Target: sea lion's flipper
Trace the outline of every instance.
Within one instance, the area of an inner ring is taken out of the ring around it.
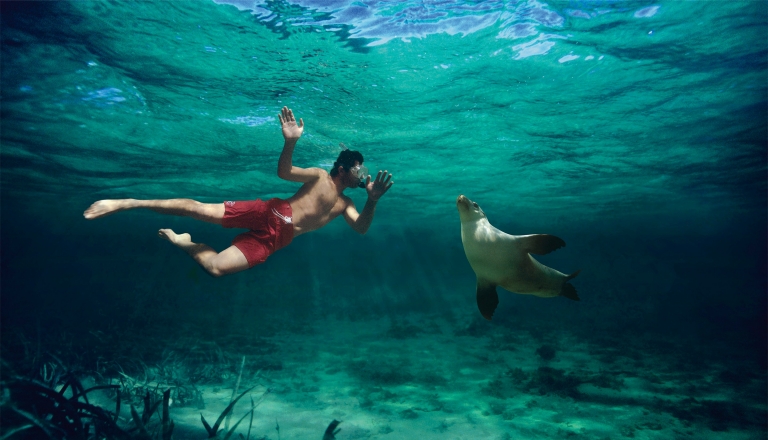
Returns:
[[[566,277],[566,281],[568,281],[574,278],[579,275],[580,271],[581,270],[578,270],[573,273],[569,275]]]
[[[579,301],[580,301],[580,299],[575,289],[572,284],[568,283],[565,283],[562,288],[560,292],[560,296],[562,296],[572,300]]]
[[[517,238],[520,242],[522,249],[531,254],[544,255],[565,246],[565,242],[561,238],[547,234],[533,234],[535,235],[518,236]]]
[[[562,287],[559,295],[575,301],[580,301],[579,297],[574,286],[567,282],[567,281],[576,277],[580,272],[579,270],[567,276],[565,282]]]
[[[477,284],[477,294],[476,292],[478,308],[484,318],[490,321],[499,302],[496,289],[496,285],[483,280],[478,279]]]

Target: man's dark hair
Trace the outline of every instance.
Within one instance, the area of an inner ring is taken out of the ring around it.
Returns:
[[[343,150],[339,155],[335,163],[333,164],[333,168],[330,173],[331,177],[337,176],[338,172],[338,168],[340,165],[347,171],[354,166],[356,161],[362,164],[364,160],[363,156],[360,152],[351,150]]]

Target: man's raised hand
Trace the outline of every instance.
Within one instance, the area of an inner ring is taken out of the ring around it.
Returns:
[[[304,126],[303,119],[300,119],[298,125],[295,119],[293,112],[285,105],[278,116],[280,121],[283,135],[286,141],[291,140],[298,140],[302,134]]]

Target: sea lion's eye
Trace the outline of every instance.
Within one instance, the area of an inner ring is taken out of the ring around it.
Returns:
[[[478,204],[473,202],[473,204],[474,208],[478,208],[479,207]]]

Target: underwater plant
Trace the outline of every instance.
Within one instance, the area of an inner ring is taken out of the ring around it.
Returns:
[[[98,386],[85,389],[76,377],[70,375],[62,388],[58,390],[37,381],[20,377],[4,380],[0,386],[2,390],[2,401],[0,405],[0,417],[2,424],[0,431],[5,439],[21,433],[30,438],[66,439],[119,438],[124,432],[116,423],[117,417],[105,410],[88,402],[87,394],[97,389],[111,388],[116,386]],[[71,388],[71,397],[66,397],[65,392]]]
[[[43,383],[32,379],[16,377],[3,381],[0,385],[2,392],[2,401],[0,405],[0,417],[3,421],[0,431],[4,440],[19,435],[26,438],[55,439],[154,439],[171,440],[174,425],[169,416],[170,389],[164,392],[162,401],[153,402],[149,392],[145,394],[143,410],[141,416],[132,403],[130,405],[133,427],[123,427],[118,424],[122,400],[118,385],[99,385],[86,389],[75,373],[66,373],[64,383],[60,388],[56,382]],[[89,402],[88,394],[96,390],[112,390],[116,392],[115,411],[111,412]],[[150,420],[160,404],[163,405],[162,418],[159,426],[150,424]]]
[[[160,427],[162,438],[164,440],[170,440],[173,429],[173,422],[169,419],[170,390],[166,390],[163,394],[163,400],[152,402],[152,395],[147,391],[144,400],[143,414],[139,415],[134,405],[130,403],[130,410],[133,421],[140,435],[139,437],[145,439],[150,439],[157,438],[157,429],[149,426],[149,422],[152,416],[157,410],[158,406],[162,403],[164,405],[162,413],[162,423]],[[116,413],[116,418],[119,414],[119,407]],[[152,428],[152,434],[149,432]]]
[[[144,373],[141,377],[137,376],[130,376],[119,369],[119,391],[129,402],[138,404],[142,402],[146,394],[150,393],[159,398],[161,394],[160,390],[168,390],[170,393],[170,398],[175,406],[194,406],[198,408],[204,408],[202,393],[194,384],[187,383],[177,378],[171,378],[160,376],[151,375],[148,371],[149,369],[145,368]]]
[[[336,427],[342,422],[334,419],[327,427],[323,437],[323,440],[335,440],[335,435],[342,429]]]
[[[212,427],[210,426],[201,413],[201,420],[210,437],[207,438],[216,438],[220,426],[222,422],[232,410],[237,402],[246,394],[251,391],[254,387],[252,387],[241,393],[237,398],[233,399],[220,415]],[[229,439],[237,427],[245,417],[244,415],[228,432],[223,439]],[[254,412],[255,407],[254,405],[249,413]],[[266,394],[270,391],[268,390],[263,394]]]
[[[134,379],[122,372],[119,383],[100,384],[86,389],[82,378],[94,378],[100,376],[79,371],[68,371],[54,355],[49,357],[54,360],[47,362],[38,362],[39,370],[30,378],[13,373],[11,366],[3,362],[4,372],[0,387],[0,439],[30,438],[36,439],[113,440],[172,440],[175,425],[170,416],[170,407],[175,389],[169,387],[160,392],[162,383],[151,381],[146,369],[143,380]],[[210,426],[201,413],[201,419],[209,437],[217,437],[221,423],[231,412],[238,400],[251,391],[252,387],[231,400],[214,425]],[[244,419],[250,415],[249,438],[253,420],[253,414],[256,407],[271,390],[267,390],[256,403],[251,397],[251,408],[231,429],[227,429],[220,438],[229,439]],[[108,410],[92,402],[88,395],[97,390],[105,392],[101,397],[107,397],[114,400],[114,410]],[[120,416],[123,406],[129,406],[129,414],[127,419]]]

